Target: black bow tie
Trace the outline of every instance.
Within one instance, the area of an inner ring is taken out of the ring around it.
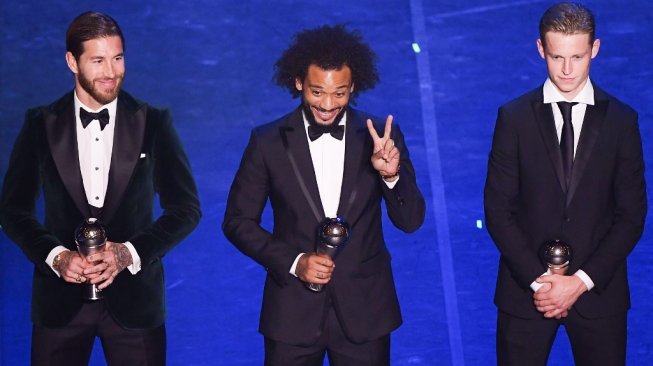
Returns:
[[[97,113],[88,112],[84,109],[80,107],[80,119],[84,128],[86,128],[90,122],[97,119],[100,125],[102,131],[109,122],[109,114],[108,109],[104,109]]]
[[[311,141],[314,141],[319,138],[324,134],[328,133],[333,137],[339,140],[343,139],[345,129],[344,125],[336,125],[332,124],[327,126],[321,125],[308,125],[308,135]]]

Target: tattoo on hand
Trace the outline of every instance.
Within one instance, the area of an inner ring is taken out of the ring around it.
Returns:
[[[132,263],[132,258],[130,253],[127,247],[123,244],[119,244],[114,246],[111,248],[113,252],[116,259],[116,265],[119,273],[121,271]]]

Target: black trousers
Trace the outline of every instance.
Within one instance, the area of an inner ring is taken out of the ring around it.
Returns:
[[[164,325],[153,329],[139,330],[128,330],[123,328],[112,319],[102,300],[98,301],[85,303],[72,321],[63,328],[50,328],[33,325],[31,361],[33,366],[84,366],[88,365],[96,336],[100,338],[108,366],[133,366],[137,365],[150,366],[166,365],[166,334]]]
[[[325,354],[327,354],[330,366],[390,366],[390,335],[383,336],[379,339],[361,344],[352,343],[344,333],[332,306],[328,312],[323,332],[316,344],[308,347],[296,346],[273,340],[265,337],[265,366],[323,366]]]
[[[499,310],[497,326],[497,364],[503,366],[519,365],[540,366],[546,365],[559,326],[564,325],[569,338],[576,366],[620,366],[625,365],[626,355],[626,330],[627,316],[626,312],[595,319],[588,319],[581,316],[573,307],[567,317],[560,320],[542,318],[532,319],[524,319],[512,316]]]

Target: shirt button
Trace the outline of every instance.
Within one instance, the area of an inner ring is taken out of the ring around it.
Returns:
[[[99,141],[99,138],[95,138],[95,141]]]
[[[99,200],[99,197],[97,196],[96,195],[95,200]]]

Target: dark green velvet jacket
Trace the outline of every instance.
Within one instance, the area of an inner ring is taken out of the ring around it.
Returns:
[[[114,242],[131,241],[142,260],[142,269],[135,275],[124,269],[104,292],[106,305],[113,318],[126,328],[133,329],[153,328],[163,324],[165,317],[164,276],[161,258],[195,228],[201,216],[197,191],[188,160],[174,128],[169,111],[154,108],[122,91],[118,97],[117,112],[109,179],[102,219],[107,227],[108,239]],[[5,177],[0,204],[0,223],[9,238],[15,241],[34,265],[32,308],[32,318],[35,324],[50,327],[64,327],[75,315],[82,305],[81,286],[63,282],[44,261],[52,249],[60,245],[76,251],[73,235],[75,228],[90,214],[84,191],[77,149],[73,93],[70,92],[49,106],[35,108],[27,111],[24,125],[17,138]],[[41,191],[44,199],[45,216],[42,224],[35,215],[36,202]],[[163,214],[153,220],[154,198],[158,194]]]

